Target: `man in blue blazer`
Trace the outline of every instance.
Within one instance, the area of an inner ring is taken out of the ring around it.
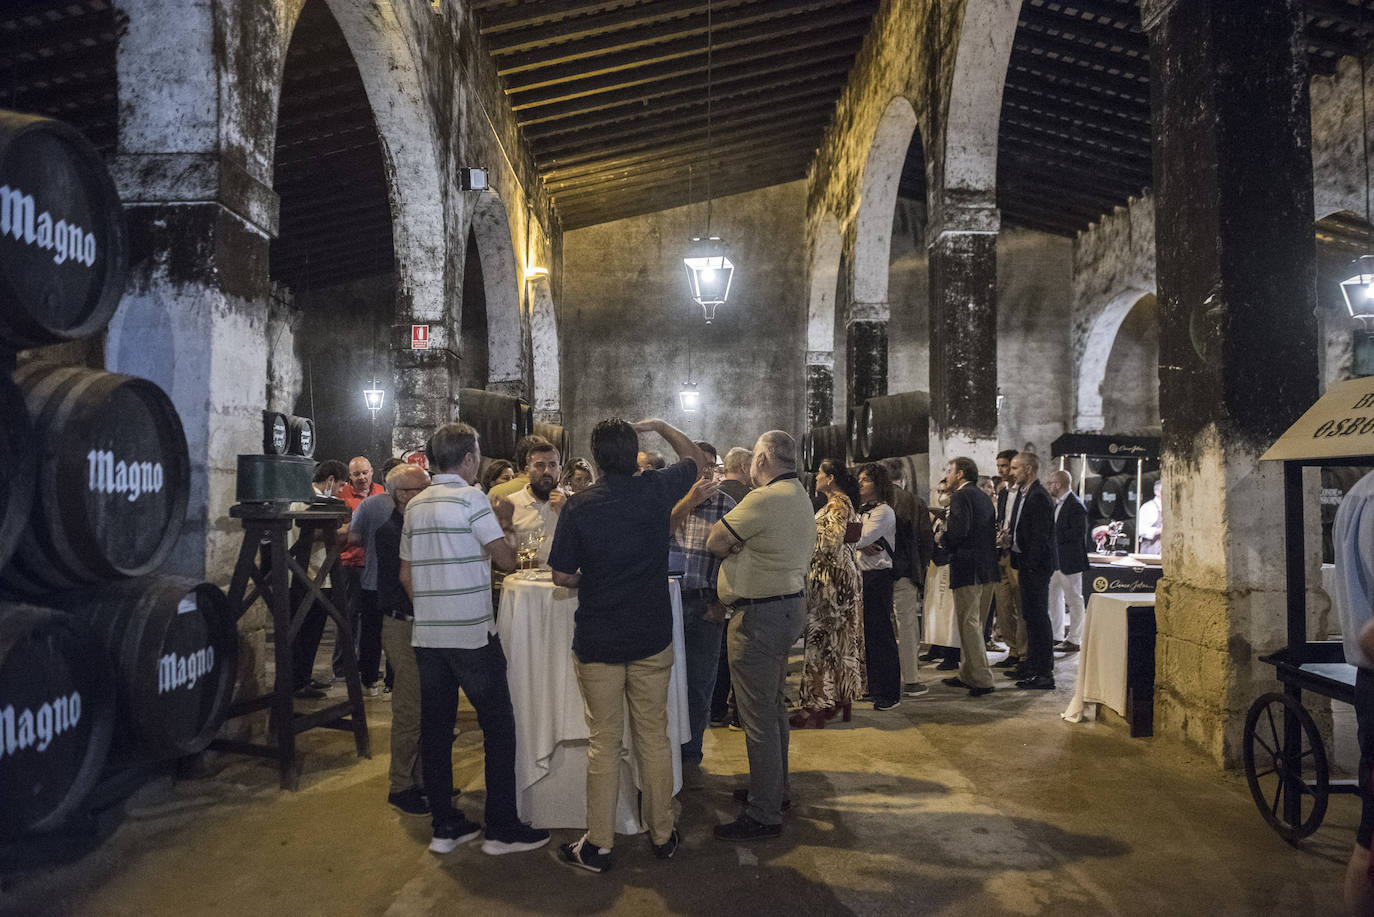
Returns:
[[[1055,501],[1054,518],[1054,571],[1051,577],[1049,592],[1053,640],[1063,636],[1063,618],[1066,610],[1069,618],[1069,632],[1061,649],[1066,652],[1079,651],[1085,610],[1082,592],[1082,575],[1089,565],[1086,546],[1088,524],[1086,508],[1072,489],[1072,478],[1065,470],[1056,470],[1048,477],[1048,491]]]
[[[1053,689],[1055,685],[1053,670],[1053,640],[1048,611],[1049,584],[1054,567],[1053,528],[1054,506],[1052,498],[1038,480],[1039,460],[1034,453],[1020,452],[1011,463],[1011,473],[1018,490],[1011,512],[1011,565],[1017,570],[1020,589],[1021,610],[1027,633],[1027,656],[1021,667],[1008,674],[1018,678],[1016,686],[1023,689]]]
[[[942,679],[947,686],[968,689],[969,696],[980,697],[994,690],[983,637],[984,627],[993,597],[993,586],[1000,576],[996,543],[995,511],[991,499],[977,487],[978,471],[975,463],[968,457],[958,457],[947,463],[945,480],[951,497],[945,531],[939,536],[941,545],[948,550],[950,558],[950,584],[962,648],[958,676]]]

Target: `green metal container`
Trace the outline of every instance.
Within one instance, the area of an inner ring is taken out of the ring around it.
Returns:
[[[316,464],[313,459],[294,455],[269,455],[243,454],[237,457],[236,500],[241,503],[268,503],[302,501],[309,502],[316,497],[312,484]]]

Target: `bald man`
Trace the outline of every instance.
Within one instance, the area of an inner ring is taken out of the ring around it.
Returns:
[[[376,613],[372,603],[375,593],[368,594],[363,591],[363,582],[366,565],[366,551],[363,543],[350,540],[350,546],[341,553],[337,571],[343,587],[343,602],[340,607],[350,622],[353,653],[363,655],[380,654],[380,645],[374,637],[380,628],[374,628]],[[373,482],[374,467],[367,457],[359,455],[350,460],[348,467],[349,483],[343,487],[340,495],[350,510],[355,512],[367,497],[385,493],[383,488]],[[336,680],[344,678],[344,639],[336,630],[336,636],[332,659],[333,674]],[[365,645],[361,640],[361,623],[365,617],[369,622],[369,643]],[[349,527],[344,527],[342,534],[347,535]]]
[[[1054,518],[1054,572],[1050,575],[1049,604],[1054,639],[1064,638],[1063,624],[1066,610],[1070,621],[1068,635],[1060,649],[1065,652],[1079,651],[1085,610],[1082,592],[1082,575],[1088,565],[1087,550],[1088,524],[1086,508],[1073,491],[1071,476],[1065,470],[1058,470],[1049,475],[1048,490],[1055,501]]]

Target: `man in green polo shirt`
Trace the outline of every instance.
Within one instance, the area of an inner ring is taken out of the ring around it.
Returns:
[[[790,648],[801,635],[805,621],[804,586],[817,535],[811,503],[796,473],[796,441],[783,430],[765,432],[755,444],[751,474],[755,489],[711,528],[706,547],[723,559],[716,586],[721,602],[734,608],[727,635],[729,665],[750,767],[750,785],[735,794],[747,806],[735,821],[716,826],[715,835],[722,840],[745,841],[776,837],[781,834],[781,813],[789,794],[787,785],[789,728],[784,690]]]

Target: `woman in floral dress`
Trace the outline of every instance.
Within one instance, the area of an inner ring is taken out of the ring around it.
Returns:
[[[841,460],[825,459],[815,476],[817,492],[825,495],[828,502],[815,513],[818,536],[806,583],[807,618],[805,628],[805,659],[801,689],[800,709],[790,718],[795,728],[823,728],[830,717],[842,712],[844,721],[850,720],[850,703],[862,693],[863,628],[862,587],[854,546],[845,542],[848,523],[859,521],[854,509],[858,486]]]

